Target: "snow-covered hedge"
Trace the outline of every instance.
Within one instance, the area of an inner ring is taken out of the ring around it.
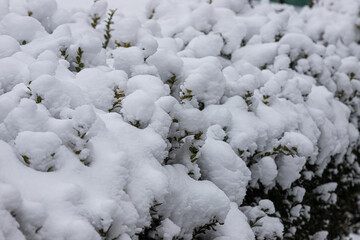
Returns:
[[[0,239],[19,240],[23,239],[112,240],[147,239],[182,240],[199,239],[229,240],[316,239],[339,239],[355,228],[360,216],[359,210],[360,168],[359,164],[360,20],[360,3],[356,0],[317,0],[312,8],[295,9],[289,6],[238,0],[150,0],[142,18],[127,17],[114,9],[109,9],[106,0],[97,1],[87,10],[70,11],[58,8],[55,0],[0,0]]]

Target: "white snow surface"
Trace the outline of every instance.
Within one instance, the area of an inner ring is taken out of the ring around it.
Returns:
[[[298,11],[288,7],[279,12],[265,2],[252,8],[245,0],[214,0],[211,5],[207,1],[143,0],[101,0],[97,2],[90,0],[0,0],[0,240],[44,239],[91,240],[110,239],[135,240],[157,220],[155,239],[192,239],[195,233],[204,239],[225,240],[244,240],[282,238],[284,229],[272,201],[263,199],[255,206],[240,206],[244,201],[248,187],[270,189],[277,185],[286,190],[300,203],[304,199],[305,189],[292,186],[303,174],[306,163],[316,165],[316,174],[320,175],[336,155],[338,161],[360,137],[345,99],[356,98],[360,89],[360,48],[356,41],[360,34],[356,29],[360,24],[360,19],[352,9],[360,7],[358,1],[345,1],[353,7],[338,7],[325,3]],[[315,189],[323,201],[336,202],[336,183],[327,183]],[[105,49],[104,36],[109,9],[117,9],[111,22],[109,43]],[[302,209],[300,204],[291,209],[292,216],[298,217]],[[218,231],[198,232],[209,224]],[[320,231],[319,238],[328,234]],[[97,16],[99,22],[93,25]]]

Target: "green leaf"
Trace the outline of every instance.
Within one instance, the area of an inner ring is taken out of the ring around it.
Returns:
[[[192,95],[184,95],[182,98],[184,99],[191,98],[194,96]]]
[[[190,147],[189,148],[190,152],[192,152],[194,154],[198,153],[199,150],[196,148],[192,146]]]
[[[350,73],[350,77],[351,81],[355,76],[355,73],[353,72]]]
[[[201,136],[202,136],[203,132],[200,131],[200,132],[194,135],[195,140],[200,140]]]
[[[36,103],[41,103],[42,99],[40,96],[37,96]]]
[[[42,226],[38,227],[35,231],[35,235],[36,234],[42,229]]]
[[[29,157],[25,156],[27,155],[22,155],[22,157],[24,161],[27,165],[30,165]]]

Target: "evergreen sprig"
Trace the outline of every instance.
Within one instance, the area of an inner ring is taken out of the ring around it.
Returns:
[[[114,24],[113,20],[112,20],[115,13],[117,9],[110,9],[110,12],[108,13],[108,17],[105,21],[106,24],[105,29],[105,35],[104,33],[105,42],[103,44],[103,48],[105,48],[106,49],[108,45],[111,38],[111,31],[113,31],[113,29],[111,29],[111,25]]]
[[[76,59],[75,64],[76,64],[75,68],[76,72],[80,72],[84,67],[84,63],[82,61],[82,57],[84,52],[83,51],[81,48],[82,47],[78,47]]]
[[[98,16],[96,13],[92,16],[91,17],[91,21],[92,19],[91,26],[95,29],[97,25],[98,25],[101,18],[102,17]]]

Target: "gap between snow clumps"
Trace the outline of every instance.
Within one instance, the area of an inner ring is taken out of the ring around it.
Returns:
[[[356,229],[360,214],[357,199],[360,180],[359,154],[360,30],[360,3],[356,0],[318,0],[311,6],[299,10],[287,5],[271,4],[264,0],[253,5],[249,0],[136,0],[145,5],[144,10],[129,1],[82,0],[77,1],[33,0],[0,0],[0,240],[161,240],[251,240],[302,239],[323,240],[346,236]]]

